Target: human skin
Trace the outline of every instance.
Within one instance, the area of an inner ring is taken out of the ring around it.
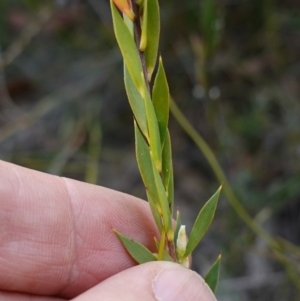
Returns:
[[[0,161],[0,301],[47,301],[70,300],[145,301],[212,301],[216,299],[201,277],[190,270],[173,263],[165,262],[153,262],[137,266],[124,249],[111,229],[115,229],[147,246],[150,250],[154,250],[153,236],[158,234],[147,203],[132,196],[101,187],[65,178],[45,174],[2,161]]]

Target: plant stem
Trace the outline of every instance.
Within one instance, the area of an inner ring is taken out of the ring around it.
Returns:
[[[141,63],[143,71],[144,79],[148,93],[151,96],[150,84],[148,74],[146,63],[145,53],[139,49],[140,42],[141,38],[141,19],[139,7],[135,0],[131,0],[132,4],[133,11],[136,17],[133,23],[134,29],[134,39],[138,50]],[[166,243],[166,235],[165,231],[162,231],[161,235],[159,252],[158,257],[159,260],[163,259],[162,258]],[[172,257],[175,262],[177,262],[177,258],[175,248],[174,241],[171,241],[167,240],[168,247],[170,256]]]
[[[159,261],[163,259],[163,256],[165,247],[166,235],[165,230],[162,230],[159,246],[158,259]]]

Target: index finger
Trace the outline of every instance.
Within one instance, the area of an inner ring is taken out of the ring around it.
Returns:
[[[147,203],[128,195],[101,187],[42,173],[0,161],[0,290],[13,291],[44,295],[56,295],[67,298],[73,297],[83,292],[105,279],[135,264],[134,263],[113,233],[112,228],[115,228],[123,233],[153,249],[153,236],[157,235],[156,228],[151,216]]]

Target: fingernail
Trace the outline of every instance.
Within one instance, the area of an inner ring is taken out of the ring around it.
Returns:
[[[181,267],[175,268],[162,271],[153,282],[153,291],[155,296],[158,301],[180,301],[185,300],[202,301],[212,301],[217,300],[202,278],[194,272],[188,269]]]

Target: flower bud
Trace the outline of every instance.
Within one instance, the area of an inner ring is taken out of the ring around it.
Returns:
[[[178,258],[178,262],[183,266],[189,268],[190,266],[189,259],[188,255],[187,257],[184,257],[186,249],[187,243],[187,237],[185,227],[185,225],[182,225],[179,230],[178,235],[177,242],[177,246],[176,250]]]
[[[135,17],[135,15],[132,9],[131,0],[113,0],[114,3],[122,13],[124,13],[129,19],[133,21]]]
[[[182,225],[179,230],[178,234],[177,243],[177,249],[176,249],[179,259],[183,258],[184,254],[185,254],[187,242],[187,238],[186,234],[185,225]]]

